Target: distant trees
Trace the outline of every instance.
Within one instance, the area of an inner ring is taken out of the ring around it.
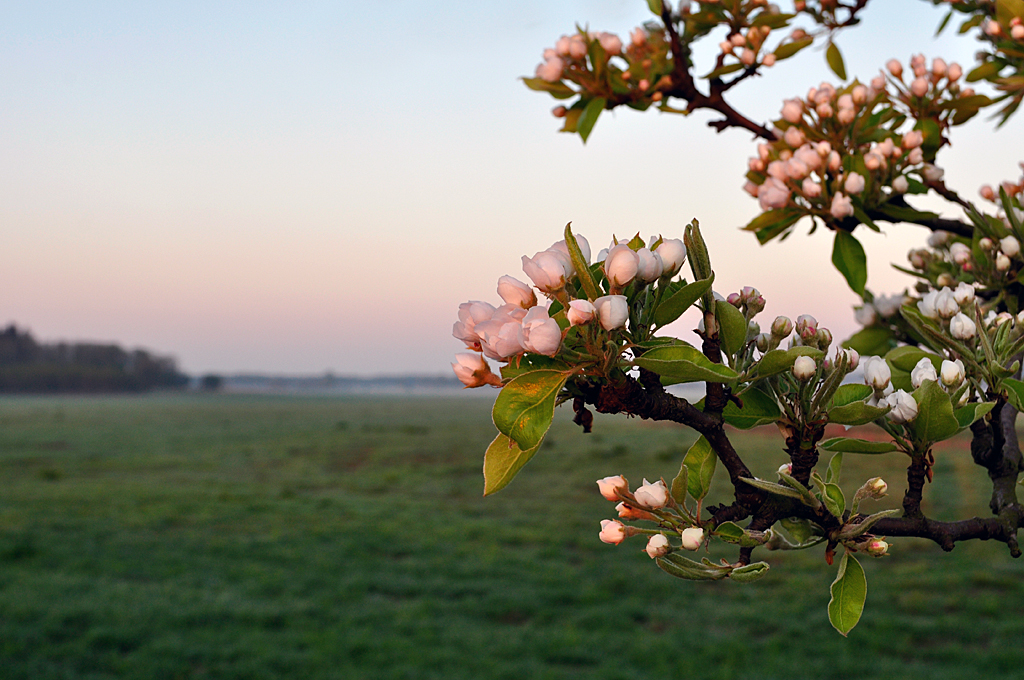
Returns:
[[[179,388],[188,384],[188,377],[179,371],[173,358],[155,356],[142,349],[126,350],[115,344],[71,343],[39,344],[28,331],[21,331],[13,324],[0,331],[0,393],[112,392],[137,392],[160,388]]]

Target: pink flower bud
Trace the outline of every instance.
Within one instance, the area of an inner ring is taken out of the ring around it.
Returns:
[[[873,171],[879,169],[882,165],[883,161],[883,157],[879,154],[873,151],[865,154],[865,165],[867,170]]]
[[[575,34],[570,37],[569,50],[569,56],[575,59],[582,59],[586,56],[588,49],[587,45],[583,37],[579,34]]]
[[[615,287],[621,288],[629,283],[637,274],[639,266],[639,256],[628,245],[620,244],[610,249],[604,262],[604,271],[610,283]]]
[[[629,493],[628,481],[621,475],[607,477],[597,481],[600,493],[606,500],[613,501],[619,500],[619,493]]]
[[[962,75],[962,68],[958,63],[954,62],[949,65],[947,75],[948,81],[951,83],[957,82]]]
[[[564,287],[567,274],[560,254],[546,250],[535,254],[534,258],[522,257],[524,271],[538,289],[548,294],[558,292]]]
[[[1000,240],[1000,248],[1005,255],[1012,258],[1018,255],[1021,249],[1019,241],[1013,236],[1007,236]]]
[[[788,336],[794,330],[794,324],[790,319],[784,316],[778,316],[773,323],[771,327],[772,336],[780,340]]]
[[[912,94],[918,97],[922,97],[928,92],[929,86],[928,80],[923,77],[916,78],[911,84],[910,89]]]
[[[1024,40],[1024,25],[1019,24],[1012,27],[1010,32],[1012,39],[1019,41]]]
[[[1000,272],[1006,272],[1011,267],[1011,261],[1005,254],[1001,253],[996,257],[995,263],[996,269]]]
[[[658,509],[667,505],[669,497],[668,489],[664,482],[660,480],[654,483],[649,482],[644,478],[643,483],[633,494],[638,504],[650,509]]]
[[[456,361],[451,364],[453,370],[457,378],[468,388],[473,388],[488,384],[500,386],[501,382],[499,378],[492,373],[487,363],[480,354],[464,352],[455,354]]]
[[[993,37],[997,37],[1002,34],[1002,29],[998,21],[992,20],[987,20],[984,26],[984,30],[985,34]]]
[[[867,88],[863,85],[858,84],[851,90],[851,97],[854,103],[858,105],[862,105],[866,103],[868,96]]]
[[[815,198],[820,196],[822,192],[822,188],[820,184],[815,182],[812,179],[808,178],[803,181],[801,188],[804,195],[809,198]]]
[[[783,474],[791,476],[792,475],[793,463],[785,463],[779,467],[777,472],[781,475]]]
[[[571,300],[567,312],[567,318],[571,326],[581,325],[588,322],[593,319],[596,314],[596,309],[590,301],[586,300]]]
[[[656,248],[656,252],[660,255],[664,268],[663,275],[668,276],[672,276],[679,272],[685,261],[687,252],[684,243],[679,239],[663,239],[661,244]]]
[[[785,207],[789,202],[791,192],[787,185],[778,179],[771,177],[764,182],[760,187],[758,191],[758,197],[760,206],[762,210],[767,210]]]
[[[744,192],[748,193],[751,197],[757,198],[759,193],[759,186],[751,181],[747,180],[742,188]]]
[[[547,82],[556,82],[561,79],[564,67],[564,62],[558,57],[553,57],[538,66],[535,73],[536,77]]]
[[[625,526],[616,520],[606,520],[601,520],[601,530],[598,536],[602,542],[615,545],[620,544],[625,538]]]
[[[903,148],[909,150],[919,147],[923,142],[923,133],[918,130],[911,130],[903,135],[902,142]]]
[[[519,339],[519,344],[529,352],[553,357],[557,352],[561,344],[561,330],[557,322],[549,317],[547,309],[539,306],[535,306],[527,312],[521,323]]]
[[[798,99],[790,99],[785,101],[781,113],[784,120],[793,124],[799,123],[802,119],[803,113],[803,103]]]
[[[756,60],[756,54],[752,49],[747,48],[742,51],[740,58],[741,63],[746,66],[750,66],[754,64]]]
[[[995,192],[991,185],[986,184],[981,187],[979,191],[980,196],[985,199],[990,201],[994,201],[996,196]]]
[[[838,172],[841,167],[841,157],[838,152],[833,150],[829,153],[828,160],[827,164],[830,171],[834,172]]]
[[[664,534],[656,534],[651,536],[645,549],[646,552],[652,559],[666,555],[670,550],[669,540]]]
[[[701,545],[703,543],[704,533],[703,529],[698,527],[691,527],[681,531],[682,547],[687,550],[694,551],[698,549]]]
[[[923,162],[923,150],[919,147],[911,150],[907,156],[907,160],[909,164],[914,165],[919,164]]]
[[[938,80],[946,76],[948,69],[946,62],[941,58],[936,57],[933,61],[932,68],[932,75],[934,80]]]
[[[630,35],[632,46],[641,46],[646,43],[648,36],[647,32],[642,28],[638,27],[633,30]]]
[[[570,40],[568,36],[564,35],[556,42],[555,49],[556,53],[561,56],[569,56],[569,50]]]
[[[621,295],[610,295],[597,298],[593,303],[596,310],[600,325],[606,330],[610,331],[615,329],[624,327],[628,318],[628,305],[626,297]]]
[[[525,309],[529,309],[537,305],[537,299],[533,289],[526,284],[511,276],[506,275],[499,278],[497,288],[498,294],[506,304],[510,304],[517,305]]]
[[[844,188],[848,194],[859,194],[865,189],[865,180],[861,175],[855,172],[851,172],[847,177],[844,183]]]
[[[645,92],[649,88],[650,84],[647,79],[641,79],[638,83],[637,87],[641,92]]]
[[[806,140],[804,133],[799,128],[794,126],[787,129],[784,134],[783,139],[790,147],[797,148],[804,144]]]
[[[566,117],[568,111],[566,107],[561,105],[553,108],[552,111],[552,115],[557,118],[562,118]]]
[[[776,61],[776,57],[774,53],[771,53],[764,56],[762,60],[762,66],[769,68],[773,66]]]
[[[644,247],[637,250],[638,265],[636,277],[641,281],[645,283],[649,283],[658,279],[662,274],[664,269],[664,265],[659,254]]]
[[[616,35],[609,33],[602,33],[599,38],[599,42],[601,46],[609,56],[619,55],[621,53],[622,45],[621,39]]]
[[[901,194],[906,192],[909,188],[909,182],[906,177],[901,175],[893,179],[892,184],[892,189],[897,193]]]
[[[872,91],[876,92],[880,92],[884,90],[886,85],[886,81],[884,77],[880,75],[875,77],[871,81],[871,85]]]
[[[807,380],[815,375],[817,368],[814,359],[808,356],[798,356],[795,361],[792,370],[795,377],[802,382]]]
[[[825,102],[824,103],[818,104],[815,109],[818,116],[823,119],[831,118],[834,114],[833,109],[829,103]]]
[[[878,539],[874,539],[868,542],[865,548],[865,552],[872,556],[879,557],[885,555],[888,549],[888,544],[884,540]]]
[[[886,66],[891,75],[897,79],[901,79],[903,71],[902,65],[897,59],[892,59],[887,62]]]
[[[853,215],[854,211],[851,199],[841,193],[838,193],[833,196],[833,200],[830,209],[830,213],[834,218],[839,219]]]

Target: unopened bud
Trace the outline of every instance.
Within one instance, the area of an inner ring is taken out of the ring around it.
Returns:
[[[886,541],[879,539],[873,539],[868,542],[864,549],[867,554],[876,557],[880,557],[886,555],[888,549],[888,545]]]
[[[771,326],[771,335],[777,338],[782,339],[788,336],[794,330],[794,324],[788,317],[782,316],[778,316]]]
[[[702,528],[696,527],[691,527],[681,531],[682,547],[687,550],[694,551],[699,548],[703,541],[704,532]]]
[[[816,372],[816,365],[814,359],[808,356],[798,356],[795,361],[792,370],[795,377],[802,382],[807,380],[814,376]]]
[[[651,537],[645,549],[645,551],[652,559],[666,555],[670,550],[670,546],[668,538],[663,534],[658,533]]]

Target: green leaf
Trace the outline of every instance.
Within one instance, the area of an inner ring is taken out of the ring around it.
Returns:
[[[848,232],[841,230],[836,230],[832,258],[832,264],[842,273],[851,289],[859,295],[863,297],[867,276],[866,257],[864,249],[856,238]]]
[[[840,476],[842,466],[843,458],[842,452],[839,452],[834,455],[830,461],[826,471],[825,481],[828,483],[838,483]]]
[[[866,578],[863,569],[857,560],[848,553],[844,553],[841,560],[837,576],[830,589],[831,597],[828,607],[828,613],[831,624],[845,637],[857,624],[862,614],[867,593]]]
[[[656,327],[662,327],[677,319],[705,293],[709,290],[714,280],[714,274],[707,278],[695,281],[681,288],[659,304],[654,313],[654,319]]]
[[[769,565],[765,562],[757,562],[733,569],[729,575],[730,579],[740,583],[748,583],[759,579],[767,574],[769,570]]]
[[[842,518],[845,508],[845,498],[839,486],[833,483],[826,483],[824,486],[822,501],[829,513],[838,518]]]
[[[786,371],[791,370],[796,359],[800,356],[809,356],[817,362],[824,356],[824,352],[815,348],[804,346],[799,346],[785,350],[777,349],[771,350],[763,355],[756,365],[755,374],[756,379],[760,379]]]
[[[691,497],[698,501],[704,498],[710,489],[711,483],[717,464],[717,457],[707,439],[702,435],[694,443],[687,452],[683,461],[683,465],[687,470],[687,489]]]
[[[662,0],[646,0],[650,11],[654,14],[660,16],[662,13],[662,9],[663,5]]]
[[[872,526],[882,519],[897,516],[903,513],[903,509],[891,509],[878,512],[867,517],[858,524],[847,524],[840,532],[838,537],[842,540],[848,540],[862,535],[868,531]]]
[[[673,498],[679,505],[685,502],[688,489],[688,470],[684,460],[676,476],[673,480],[670,487],[670,491]]]
[[[871,406],[864,402],[855,402],[842,406],[834,407],[828,410],[827,414],[829,422],[837,424],[853,426],[866,424],[874,421],[883,416],[889,411],[889,407]]]
[[[886,361],[892,368],[907,372],[912,372],[921,359],[928,358],[938,372],[941,368],[941,364],[943,357],[931,352],[926,351],[917,347],[907,345],[896,348],[883,355]]]
[[[834,408],[865,400],[874,392],[870,386],[863,384],[850,383],[839,387],[830,401],[829,408]]]
[[[607,103],[605,98],[597,97],[589,101],[586,105],[576,125],[576,130],[585,144],[597,120]]]
[[[665,572],[675,577],[690,580],[719,580],[727,577],[732,569],[731,567],[710,565],[696,562],[675,554],[671,553],[663,557],[656,558],[657,565]]]
[[[776,61],[780,61],[791,57],[800,51],[809,46],[813,43],[813,37],[808,36],[797,40],[785,43],[776,48],[774,53],[776,57]]]
[[[506,435],[499,433],[486,450],[483,469],[485,485],[484,490],[485,496],[495,493],[509,484],[527,462],[532,458],[539,448],[540,444],[526,450],[521,449],[518,444],[509,439]]]
[[[732,382],[738,377],[737,373],[726,365],[713,363],[693,346],[680,344],[657,347],[648,351],[633,361],[635,365],[653,371],[663,378],[662,383],[667,384],[704,381],[711,382]]]
[[[895,343],[895,337],[889,328],[875,327],[870,327],[862,329],[843,343],[843,347],[854,349],[862,356],[884,356],[892,347]]]
[[[1014,379],[1008,378],[1001,381],[1000,386],[1006,389],[1009,403],[1019,411],[1024,411],[1024,382]]]
[[[568,364],[561,360],[537,354],[532,354],[528,353],[519,357],[518,362],[514,361],[500,368],[501,376],[503,380],[510,380],[522,374],[532,372],[543,369],[548,369],[566,372],[570,370]],[[556,301],[552,306],[558,302]]]
[[[705,79],[711,79],[720,77],[743,69],[744,67],[742,63],[733,63],[713,70],[703,77]]]
[[[820,449],[827,451],[856,453],[861,454],[881,454],[900,450],[897,446],[891,442],[883,442],[869,441],[853,438],[836,437],[826,440],[819,445]]]
[[[842,80],[847,79],[843,58],[839,49],[834,43],[830,42],[826,52],[826,61],[833,72]]]
[[[739,429],[749,429],[758,426],[776,422],[781,416],[781,411],[774,396],[758,389],[749,389],[742,394],[743,409],[739,408],[731,399],[723,410],[723,418],[725,422]]]
[[[953,10],[949,10],[951,11],[947,12],[937,28],[935,36],[939,36],[945,28],[951,18],[953,14]]]
[[[729,521],[718,524],[713,533],[725,541],[743,547],[752,547],[763,545],[767,539],[768,534],[762,532],[762,538],[757,538],[751,535],[736,523]]]
[[[913,396],[918,405],[918,416],[908,424],[918,440],[926,442],[935,442],[944,440],[956,434],[960,428],[959,422],[953,412],[949,396],[941,388],[936,381],[926,380],[922,386],[913,392]]]
[[[754,478],[741,478],[741,480],[753,487],[766,491],[775,495],[799,499],[803,499],[805,496],[795,489],[785,485],[782,485]]]
[[[989,61],[980,65],[969,72],[965,79],[968,82],[976,82],[980,80],[987,80],[996,76],[1002,68],[1002,63],[994,61]]]
[[[499,431],[517,443],[524,451],[533,449],[538,445],[549,428],[552,420],[556,398],[570,373],[565,371],[547,370],[537,370],[518,376],[504,386],[495,401],[492,411],[492,418]]]
[[[721,347],[728,356],[735,356],[743,347],[746,340],[748,325],[743,313],[733,305],[723,300],[717,300],[716,305],[716,315],[720,328]]]
[[[890,203],[882,203],[875,209],[896,221],[915,222],[919,220],[939,219],[939,214],[925,211],[920,211],[909,206],[903,206]]]
[[[742,229],[754,232],[759,242],[763,245],[785,231],[805,215],[802,210],[794,208],[783,208],[770,210],[756,217]]]
[[[582,287],[587,296],[590,301],[596,300],[601,294],[590,274],[589,265],[586,261],[575,237],[571,231],[571,222],[566,224],[564,236],[567,248],[569,252],[570,258],[579,278]]]
[[[524,83],[530,90],[547,92],[557,99],[568,99],[576,95],[577,93],[560,80],[556,82],[552,83],[539,78],[522,78]]]

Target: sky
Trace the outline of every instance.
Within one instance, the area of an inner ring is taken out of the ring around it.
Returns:
[[[702,112],[688,117],[627,110],[604,113],[587,145],[559,129],[549,110],[558,102],[523,87],[547,47],[579,24],[624,35],[650,17],[644,0],[372,3],[330,2],[263,3],[11,2],[0,9],[0,321],[30,329],[38,340],[109,341],[175,356],[185,372],[335,373],[344,375],[445,374],[460,343],[450,336],[460,302],[479,299],[497,303],[496,280],[505,273],[525,280],[519,259],[551,246],[569,221],[599,249],[616,233],[681,237],[683,226],[696,216],[709,243],[719,293],[755,285],[769,302],[764,316],[812,314],[839,339],[856,331],[851,306],[857,301],[830,263],[831,235],[800,230],[784,243],[762,246],[739,228],[757,214],[757,203],[739,189],[756,142],[739,130],[714,133]],[[921,52],[969,65],[976,43],[951,31],[932,39],[942,14],[923,0],[874,0],[859,27],[838,36],[850,73],[869,80],[888,59]],[[953,145],[938,156],[951,186],[972,197],[980,185],[1019,177],[1024,121],[1019,116],[997,132],[981,115],[953,135]],[[831,77],[820,51],[807,51],[734,90],[736,107],[760,122],[776,117],[783,101]],[[880,293],[901,290],[909,280],[890,269],[927,235],[921,228],[901,226],[862,236],[869,260],[868,287]],[[685,315],[672,329],[684,336],[697,321]],[[919,204],[955,217],[942,203]]]

